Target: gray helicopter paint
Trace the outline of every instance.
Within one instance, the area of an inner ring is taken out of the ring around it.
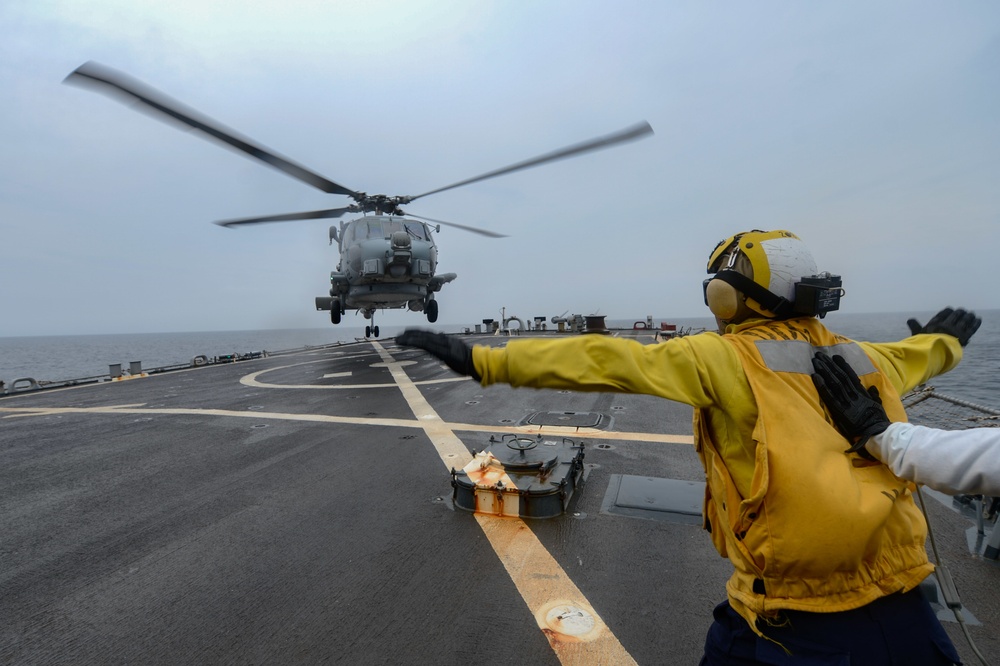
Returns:
[[[335,272],[331,273],[330,297],[339,300],[343,308],[364,310],[408,308],[414,311],[423,311],[431,294],[453,279],[455,274],[446,274],[435,278],[437,251],[430,226],[418,220],[392,215],[376,215],[354,219],[342,224],[338,233],[331,232],[331,240],[338,239],[340,261]]]

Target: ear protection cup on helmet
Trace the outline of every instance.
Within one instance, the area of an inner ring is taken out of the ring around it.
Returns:
[[[721,320],[728,320],[735,316],[741,303],[740,293],[731,285],[719,279],[711,279],[705,288],[705,300],[711,312]]]

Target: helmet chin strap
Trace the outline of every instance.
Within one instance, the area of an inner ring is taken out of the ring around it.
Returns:
[[[773,314],[775,318],[784,318],[794,315],[793,305],[790,301],[771,292],[737,271],[724,269],[715,274],[713,280],[720,280],[730,285],[758,303],[762,307]]]

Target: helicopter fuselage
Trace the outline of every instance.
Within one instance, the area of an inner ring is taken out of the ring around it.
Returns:
[[[437,261],[437,248],[432,235],[434,229],[424,222],[394,215],[370,215],[342,223],[339,229],[330,227],[330,242],[337,240],[341,259],[335,271],[331,272],[330,296],[316,298],[317,310],[333,310],[333,318],[338,319],[337,308],[341,313],[349,309],[359,310],[369,319],[376,309],[395,309],[408,308],[413,311],[425,311],[431,321],[437,316],[433,293],[455,278],[455,274],[436,275]]]

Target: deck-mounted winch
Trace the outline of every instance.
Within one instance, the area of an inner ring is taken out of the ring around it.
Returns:
[[[561,515],[566,509],[574,492],[583,480],[584,444],[567,438],[550,439],[512,435],[505,435],[499,441],[491,436],[489,446],[475,455],[472,461],[461,471],[452,469],[453,500],[456,506],[475,512],[508,517],[545,518]]]

